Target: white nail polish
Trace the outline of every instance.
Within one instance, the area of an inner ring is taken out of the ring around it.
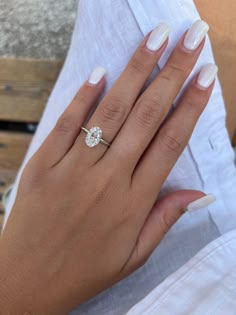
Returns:
[[[197,200],[189,204],[186,208],[188,212],[190,212],[198,210],[204,208],[208,206],[214,202],[216,201],[216,197],[214,195],[210,194],[209,194],[205,196],[204,197]]]
[[[95,69],[92,73],[88,81],[90,84],[95,85],[99,83],[106,73],[106,70],[103,68],[99,66],[100,67],[95,68]]]
[[[204,88],[208,88],[212,83],[216,77],[218,71],[218,67],[214,64],[206,64],[201,70],[198,77],[197,81],[198,85],[199,85]]]
[[[191,50],[195,50],[200,44],[206,35],[209,29],[209,27],[207,23],[201,20],[197,20],[188,31],[185,37],[184,41],[184,45],[186,49]]]
[[[149,50],[153,51],[157,51],[164,43],[168,37],[170,32],[170,28],[167,24],[163,23],[160,23],[151,33],[147,42],[146,46]]]

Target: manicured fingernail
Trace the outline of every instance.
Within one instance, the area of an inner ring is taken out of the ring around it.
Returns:
[[[214,202],[216,201],[216,197],[214,195],[210,194],[207,195],[189,204],[186,208],[188,212],[190,212],[198,210],[204,208],[208,206]]]
[[[218,71],[218,67],[214,64],[206,64],[201,70],[198,77],[197,81],[198,85],[199,85],[204,88],[208,88],[212,83],[216,77]]]
[[[95,85],[99,83],[106,73],[106,70],[103,68],[99,66],[100,67],[95,68],[95,69],[92,73],[88,81],[90,84]]]
[[[201,20],[197,20],[188,31],[186,34],[184,41],[184,45],[186,49],[191,50],[195,50],[200,44],[206,35],[209,29],[209,27],[207,23]]]
[[[152,51],[157,51],[164,43],[168,37],[170,32],[170,28],[167,24],[163,23],[160,23],[151,33],[147,42],[146,45],[147,48]]]

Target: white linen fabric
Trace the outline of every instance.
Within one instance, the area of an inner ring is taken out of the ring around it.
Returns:
[[[217,198],[217,202],[202,210],[192,213],[186,213],[170,230],[144,266],[125,279],[79,307],[72,314],[95,314],[118,315],[124,314],[171,274],[175,272],[204,247],[212,241],[236,227],[236,214],[234,200],[236,193],[236,173],[234,165],[234,154],[225,125],[225,108],[218,79],[214,91],[208,106],[198,122],[188,146],[179,159],[171,173],[162,187],[162,193],[179,189],[197,189],[214,194]],[[14,203],[21,174],[24,167],[28,161],[37,150],[54,126],[57,120],[71,101],[78,89],[97,65],[107,68],[107,84],[105,92],[109,89],[122,71],[136,48],[146,34],[160,22],[168,22],[172,28],[169,45],[151,77],[152,79],[164,65],[172,49],[183,33],[199,16],[192,0],[79,0],[78,15],[69,51],[63,68],[48,102],[36,133],[17,176],[6,210],[5,223]],[[205,47],[191,76],[195,74],[204,63],[214,62],[209,39],[207,39]]]
[[[154,290],[144,299],[130,310],[126,315],[191,315],[236,315],[236,229],[234,229],[219,238],[211,243],[203,249],[194,257],[176,272],[170,276]]]

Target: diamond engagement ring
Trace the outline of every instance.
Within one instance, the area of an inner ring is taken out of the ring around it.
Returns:
[[[87,133],[87,135],[85,139],[85,143],[90,147],[94,147],[100,143],[100,142],[108,146],[109,148],[110,144],[103,139],[102,138],[102,130],[98,127],[93,127],[89,130],[82,126],[81,129]]]

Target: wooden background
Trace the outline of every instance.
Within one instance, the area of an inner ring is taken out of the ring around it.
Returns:
[[[48,98],[62,66],[62,61],[32,60],[0,58],[0,147],[0,226],[2,222],[2,217],[4,210],[1,201],[1,197],[6,188],[14,182],[18,170],[22,162],[32,138],[32,134],[25,132],[14,130],[2,130],[1,125],[11,124],[15,127],[15,124],[36,123],[39,121]]]
[[[4,210],[1,201],[1,197],[6,188],[14,182],[18,170],[22,162],[33,135],[27,132],[16,130],[16,127],[3,130],[2,125],[7,124],[11,124],[15,127],[15,124],[36,123],[40,120],[43,110],[63,64],[62,61],[52,61],[44,60],[0,58],[0,152],[0,229]],[[232,97],[236,85],[232,86],[232,82],[227,84],[227,75],[225,69],[231,72],[230,64],[228,58],[223,55],[221,51],[216,51],[216,59],[220,68],[219,75],[224,91],[228,115],[228,122],[236,116],[234,103],[235,101]],[[230,131],[233,145],[236,145],[236,138],[235,129],[231,128]],[[219,44],[216,39],[213,45],[216,49]]]

